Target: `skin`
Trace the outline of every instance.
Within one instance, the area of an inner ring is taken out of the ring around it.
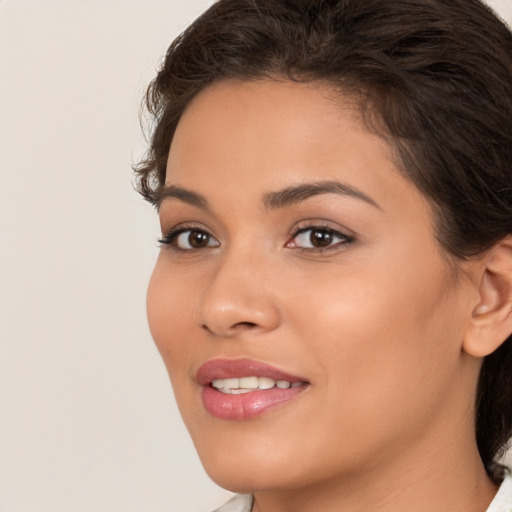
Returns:
[[[213,480],[232,491],[255,493],[255,512],[399,510],[484,512],[496,490],[484,472],[475,444],[473,424],[474,396],[481,360],[463,350],[480,298],[477,285],[479,262],[456,263],[460,271],[455,275],[434,235],[432,211],[426,199],[400,172],[388,144],[365,128],[354,102],[347,98],[333,100],[321,85],[268,80],[255,82],[220,81],[199,94],[183,114],[171,145],[165,185],[182,187],[204,197],[209,208],[174,196],[163,199],[159,212],[163,236],[174,228],[195,229],[211,235],[207,247],[187,250],[188,233],[162,247],[148,290],[148,316],[152,335],[165,362],[181,413],[205,468]],[[307,379],[309,387],[295,399],[254,419],[238,421],[221,420],[206,413],[195,376],[202,363],[217,358],[253,358]],[[339,193],[323,193],[284,205],[265,206],[264,195],[295,185],[338,181],[364,194],[367,199]],[[308,247],[310,232],[294,238],[297,229],[336,230],[344,235],[324,250]]]

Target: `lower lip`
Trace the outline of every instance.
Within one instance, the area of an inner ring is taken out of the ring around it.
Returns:
[[[286,389],[282,389],[275,387],[268,390],[261,390],[239,394],[230,394],[222,393],[209,386],[203,388],[202,395],[202,400],[207,412],[216,417],[221,419],[232,420],[241,420],[250,419],[261,415],[272,409],[292,400],[302,393],[307,386],[294,387]]]

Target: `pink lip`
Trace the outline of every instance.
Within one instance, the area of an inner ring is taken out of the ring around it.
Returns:
[[[197,373],[197,380],[200,385],[209,385],[214,379],[239,378],[253,375],[257,376],[273,378],[275,380],[285,380],[291,382],[306,382],[306,379],[296,376],[294,376],[267,364],[249,359],[244,358],[240,359],[215,359],[208,361],[201,366]]]
[[[248,359],[215,359],[207,362],[200,367],[196,376],[197,381],[203,388],[201,396],[205,409],[212,415],[218,418],[229,420],[240,420],[249,419],[260,415],[295,398],[308,387],[306,379],[291,375],[267,364]],[[268,390],[256,390],[252,392],[240,394],[228,394],[219,392],[210,385],[213,379],[238,378],[249,376],[268,377],[277,380],[285,380],[291,382],[305,382],[304,386],[281,389],[275,387]]]

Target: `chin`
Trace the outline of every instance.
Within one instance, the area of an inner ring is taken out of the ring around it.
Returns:
[[[204,468],[209,477],[219,486],[232,492],[246,494],[264,490],[293,488],[298,475],[291,471],[291,468],[298,468],[305,465],[298,462],[294,463],[293,458],[286,448],[279,440],[260,439],[247,437],[243,440],[237,441],[237,436],[233,434],[231,442],[203,443],[194,441],[200,458]],[[281,449],[277,448],[280,443]]]
[[[204,467],[207,474],[216,484],[225,489],[234,493],[243,494],[251,494],[257,492],[276,490],[290,490],[301,485],[289,473],[289,467],[287,473],[283,470],[277,470],[270,462],[260,466],[255,466],[245,461],[241,461],[235,466],[221,462],[218,464],[205,463]]]
[[[270,487],[270,483],[260,476],[252,474],[249,466],[245,465],[244,470],[236,472],[229,468],[209,468],[205,467],[206,472],[212,481],[222,488],[234,493],[241,494],[252,494],[257,491],[268,490]]]

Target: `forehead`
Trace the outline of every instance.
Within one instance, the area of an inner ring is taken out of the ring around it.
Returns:
[[[349,117],[354,127],[365,130],[360,113],[360,103],[352,96],[346,96],[319,82],[301,83],[284,80],[263,79],[251,81],[225,80],[216,82],[203,90],[194,98],[185,110],[178,124],[173,143],[192,123],[198,135],[214,128],[216,133],[219,129],[227,130],[236,124],[236,137],[259,134],[259,138],[253,142],[265,143],[277,134],[294,139],[306,136],[320,135],[332,124]],[[219,139],[215,138],[212,142],[220,143]]]
[[[306,182],[319,181],[342,181],[373,197],[384,197],[384,203],[400,209],[406,192],[416,204],[420,193],[397,169],[393,152],[383,138],[368,130],[362,119],[358,102],[352,97],[344,97],[321,84],[284,81],[262,80],[253,82],[229,81],[218,82],[204,90],[192,101],[178,124],[169,155],[166,178],[166,185],[178,185],[220,201],[231,201],[235,198],[248,198],[254,195],[262,196],[270,191]]]

